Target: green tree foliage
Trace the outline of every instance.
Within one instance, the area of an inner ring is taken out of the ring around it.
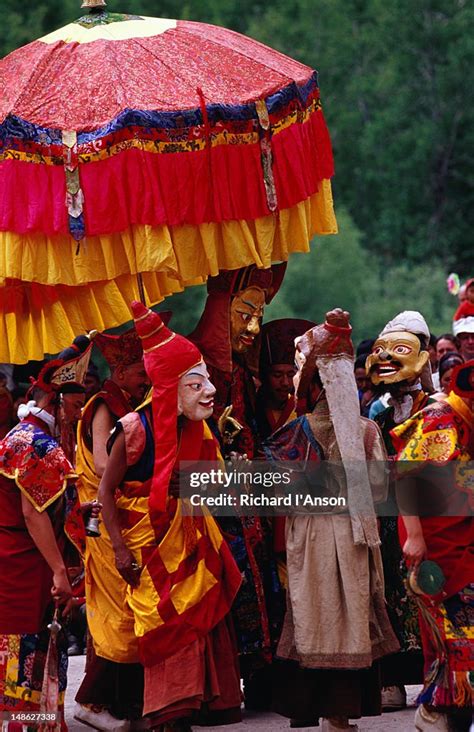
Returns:
[[[26,2],[20,3],[15,0],[2,0],[2,22],[0,26],[0,57],[21,46],[79,17],[82,13],[79,0],[40,0],[36,2]]]
[[[471,243],[474,220],[473,152],[474,94],[467,80],[474,61],[474,5],[465,0],[281,0],[277,0],[258,17],[249,26],[249,33],[321,70],[322,95],[333,140],[336,162],[335,190],[337,199],[345,203],[365,237],[364,245],[389,265],[402,259],[414,263],[433,258],[467,276],[474,268],[474,248]]]
[[[465,276],[474,274],[474,247],[471,242],[474,225],[474,95],[469,80],[474,61],[474,3],[469,0],[262,0],[258,4],[245,0],[187,0],[179,6],[172,0],[108,0],[108,10],[155,16],[182,17],[223,25],[251,35],[319,70],[323,103],[333,142],[336,162],[335,199],[339,207],[340,236],[317,239],[311,254],[292,257],[283,289],[268,311],[274,317],[291,314],[320,319],[326,309],[337,304],[352,310],[357,337],[374,334],[396,310],[413,307],[423,311],[435,331],[447,329],[456,302],[446,294],[445,277],[451,269]],[[15,0],[3,0],[0,33],[0,56],[82,15],[80,0],[45,0],[20,4]],[[204,301],[204,288],[194,288],[166,302],[176,313],[172,324],[183,333],[192,329]]]
[[[265,309],[265,320],[283,317],[299,317],[321,322],[326,312],[335,307],[342,307],[350,312],[356,342],[364,338],[375,337],[389,319],[402,310],[420,310],[425,317],[432,331],[437,334],[451,330],[451,318],[458,301],[447,293],[444,270],[440,264],[426,264],[411,265],[401,262],[388,269],[375,257],[362,246],[362,235],[345,209],[338,209],[339,235],[332,237],[317,237],[313,243],[310,254],[295,254],[290,260],[282,288],[272,304]]]
[[[195,327],[200,317],[204,307],[207,292],[205,286],[194,286],[182,292],[167,298],[165,302],[160,304],[155,310],[159,311],[166,310],[171,310],[173,314],[170,324],[171,328],[184,335],[189,334]]]

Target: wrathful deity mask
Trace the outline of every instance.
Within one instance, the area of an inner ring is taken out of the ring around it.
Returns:
[[[207,419],[212,415],[214,406],[214,396],[217,390],[210,381],[208,372],[205,363],[201,362],[187,371],[180,379],[178,383],[178,414],[184,416],[193,421],[197,421]]]
[[[230,308],[231,342],[232,350],[237,353],[243,353],[252,347],[256,337],[260,334],[261,323],[263,315],[265,302],[265,291],[257,287],[249,287],[242,291],[238,292],[232,300]]]
[[[429,359],[429,351],[422,350],[419,338],[414,334],[407,332],[392,332],[379,337],[375,342],[366,363],[367,372],[374,385],[384,384],[389,385],[407,381],[412,381],[420,376],[423,369]]]

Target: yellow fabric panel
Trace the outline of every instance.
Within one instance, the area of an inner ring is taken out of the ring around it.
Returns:
[[[87,237],[77,253],[77,243],[71,237],[60,235],[50,238],[40,233],[21,235],[10,232],[0,232],[0,277],[53,285],[61,284],[74,286],[115,279],[123,275],[141,272],[160,272],[162,277],[158,284],[162,297],[179,289],[186,282],[216,274],[222,269],[234,269],[254,263],[259,267],[269,267],[274,261],[286,261],[292,252],[308,252],[310,239],[316,234],[337,234],[337,225],[334,214],[330,180],[324,180],[318,193],[293,207],[252,221],[235,221],[169,227],[135,226],[125,232],[101,236]],[[172,289],[172,278],[180,280]]]
[[[140,582],[138,588],[132,589],[128,585],[127,600],[129,605],[133,612],[135,620],[135,633],[138,639],[148,632],[164,624],[164,622],[158,612],[157,607],[160,599],[148,570],[145,566],[140,576]]]
[[[177,570],[182,560],[186,557],[185,538],[182,524],[181,505],[181,501],[178,499],[176,511],[170,526],[166,534],[161,541],[159,546],[160,556],[168,573],[172,573]]]
[[[447,640],[459,640],[460,636],[467,640],[474,641],[474,627],[472,624],[468,624],[467,617],[465,624],[461,627],[454,627],[453,623],[449,616],[443,603],[439,604],[439,611],[442,617],[445,636]]]
[[[134,618],[127,602],[127,594],[128,586],[115,569],[115,556],[110,539],[102,522],[101,527],[101,537],[87,539],[85,563],[86,581],[86,605],[88,625],[93,641],[95,651],[98,656],[120,663],[134,663],[139,661],[137,640],[134,631]]]
[[[88,538],[86,542],[85,566],[86,580],[85,584],[88,625],[97,655],[117,663],[135,663],[139,661],[138,650],[138,643],[134,630],[134,616],[127,603],[128,586],[115,568],[115,557],[111,541],[103,521],[100,526],[101,536],[96,538]],[[99,478],[94,471],[93,455],[84,443],[82,432],[82,422],[78,428],[77,471],[79,476],[77,487],[81,502],[92,500],[97,497]],[[133,528],[124,533],[124,538],[127,545],[133,551],[149,539],[151,529],[148,516],[148,498],[127,499],[122,496],[116,504],[121,508],[129,508],[144,514],[144,518]],[[140,562],[141,556],[136,559]]]
[[[45,303],[41,309],[35,309],[33,303],[31,311],[5,312],[0,313],[0,362],[13,363],[24,363],[32,359],[42,360],[44,353],[55,354],[70,344],[76,335],[92,329],[102,330],[119,325],[131,319],[130,302],[139,299],[137,279],[132,275],[125,275],[109,282],[97,282],[89,287],[85,286],[65,289],[61,292],[62,301],[52,303]],[[165,296],[182,290],[184,285],[167,277],[164,273],[144,273],[143,278],[148,305],[160,302]],[[0,279],[0,287],[4,285],[4,281]],[[199,284],[196,282],[184,284]]]
[[[162,227],[155,228],[142,226],[120,233],[103,236],[89,237],[79,247],[72,237],[61,235],[49,238],[42,233],[26,234],[0,232],[0,277],[16,279],[51,285],[69,285],[74,286],[102,280],[111,280],[125,274],[135,274],[139,272],[159,272],[176,274],[178,267],[171,240],[168,231]]]
[[[470,409],[462,397],[451,391],[446,400],[450,405],[464,421],[465,421],[469,428],[471,428],[474,421],[474,411]]]
[[[0,316],[0,362],[24,363],[32,359],[42,360],[44,353],[55,354],[68,345],[77,334],[93,329],[102,330],[130,321],[130,301],[140,298],[135,274],[138,269],[142,272],[147,304],[156,304],[169,295],[195,284],[203,283],[209,275],[216,275],[220,269],[234,269],[254,263],[259,267],[268,267],[273,261],[286,261],[292,252],[308,252],[310,240],[315,233],[325,234],[338,233],[333,209],[330,180],[326,180],[316,195],[294,207],[252,222],[239,221],[178,227],[135,227],[130,232],[114,237],[89,237],[76,256],[76,243],[64,236],[49,240],[39,235],[22,238],[7,232],[0,233],[0,287],[5,285],[5,277],[43,284],[71,284],[75,287],[59,288],[59,301],[36,306],[27,285],[18,285],[21,293],[24,288],[29,308],[18,306],[15,312],[3,312]]]
[[[203,427],[204,427],[203,434],[203,440],[209,440],[213,441],[216,453],[215,460],[220,464],[219,467],[223,470],[225,470],[225,465],[224,460],[222,456],[221,450],[208,424],[204,420]]]
[[[223,536],[219,527],[217,523],[213,517],[209,514],[205,515],[206,531],[212,545],[216,551],[219,551],[222,543],[224,541]],[[203,513],[207,513],[207,509],[203,508]]]
[[[196,605],[203,597],[218,581],[205,565],[205,560],[201,558],[193,574],[182,581],[174,585],[171,592],[172,603],[179,614]]]
[[[128,603],[135,617],[135,633],[137,637],[141,637],[150,631],[165,623],[157,610],[160,599],[148,570],[145,566],[140,576],[140,585],[134,589],[128,588]],[[218,581],[206,567],[204,560],[200,560],[193,575],[174,585],[171,591],[172,602],[177,612],[181,614],[198,603],[203,597]],[[159,548],[160,556],[168,572],[175,572],[186,556],[180,501],[169,530],[161,542]],[[207,532],[213,546],[218,550],[223,540],[222,535],[214,519],[210,516],[206,518]]]
[[[42,43],[53,44],[59,41],[66,43],[86,43],[101,39],[113,41],[150,37],[161,34],[170,29],[176,28],[177,21],[173,19],[145,17],[141,15],[138,19],[126,20],[114,23],[98,25],[94,27],[85,27],[75,23],[71,23],[39,39]]]
[[[139,586],[134,589],[128,588],[128,603],[135,616],[135,632],[137,637],[141,637],[151,630],[163,625],[163,621],[157,609],[160,598],[146,566],[141,573]],[[173,603],[178,613],[184,612],[190,607],[198,603],[217,581],[207,568],[204,562],[200,561],[193,575],[172,587],[171,594]],[[168,572],[172,573],[177,570],[180,564],[187,556],[185,542],[181,509],[181,501],[178,501],[177,509],[170,527],[159,546],[160,556]],[[219,527],[212,516],[206,516],[206,532],[214,548],[219,551],[223,539]]]
[[[82,420],[80,420],[77,429],[76,472],[78,476],[77,488],[80,502],[88,502],[96,499],[100,480],[94,469],[94,465],[93,454],[87,447],[84,440],[83,429],[84,425]],[[92,396],[85,406],[83,411],[93,408],[92,404],[98,399],[98,394]]]
[[[150,519],[148,509],[148,497],[138,497],[128,498],[122,495],[119,498],[116,503],[118,509],[144,514],[137,524],[126,530],[122,530],[122,535],[127,546],[133,553],[138,555],[137,559],[140,566],[142,565],[141,552],[142,548],[155,544],[155,534]]]

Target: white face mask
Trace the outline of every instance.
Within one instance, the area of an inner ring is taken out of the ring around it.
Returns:
[[[207,419],[213,414],[214,402],[213,398],[217,390],[210,381],[208,372],[205,364],[202,362],[193,367],[180,378],[178,385],[178,415],[183,415],[193,421],[198,421]]]

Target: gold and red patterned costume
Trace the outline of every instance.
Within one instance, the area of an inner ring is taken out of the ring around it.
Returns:
[[[434,500],[437,492],[442,497],[444,505],[449,507],[445,515],[419,516],[427,551],[426,559],[436,562],[444,573],[445,581],[442,593],[435,597],[419,596],[421,634],[425,666],[425,687],[418,701],[443,711],[458,707],[472,707],[474,659],[474,629],[473,625],[474,595],[473,569],[474,565],[474,523],[472,512],[474,507],[473,442],[474,413],[459,395],[452,390],[445,401],[431,404],[392,430],[393,443],[397,450],[397,465],[399,474],[424,481],[425,470],[430,469]],[[407,534],[403,520],[399,517],[399,531],[401,547],[406,542]],[[438,482],[432,466],[442,466]],[[467,372],[469,364],[462,364],[455,372]],[[474,369],[474,361],[470,361],[470,370]]]
[[[84,525],[73,481],[76,477],[72,466],[44,420],[38,415],[45,411],[35,407],[35,402],[29,402],[30,413],[0,441],[0,562],[2,569],[0,587],[0,710],[12,713],[45,711],[45,688],[43,682],[49,639],[47,625],[54,613],[51,592],[53,573],[29,532],[22,509],[22,495],[27,499],[38,513],[48,512],[58,547],[65,560],[71,544],[82,553],[85,545]],[[84,391],[75,378],[83,379],[89,357],[88,352],[69,364],[59,361],[50,362],[43,368],[38,380],[45,391]],[[59,712],[63,709],[67,667],[67,646],[58,641],[55,685]]]

